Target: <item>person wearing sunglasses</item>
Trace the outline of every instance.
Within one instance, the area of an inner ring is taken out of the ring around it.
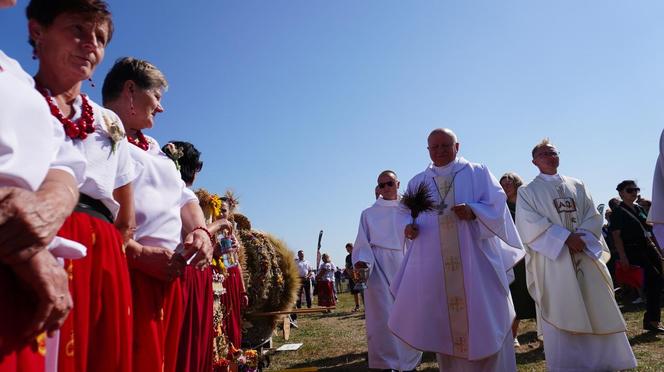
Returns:
[[[436,352],[440,371],[516,371],[516,362],[511,329],[515,314],[509,291],[508,271],[524,257],[525,253],[506,204],[506,197],[497,180],[485,165],[470,162],[458,155],[460,144],[455,133],[449,129],[438,128],[431,131],[427,139],[427,147],[431,161],[424,171],[414,176],[408,183],[408,195],[425,188],[431,196],[436,208],[419,214],[414,223],[406,225],[405,237],[411,239],[400,270],[394,277],[391,286],[395,299],[388,321],[389,328],[402,340],[418,350]]]
[[[517,195],[516,224],[527,251],[526,266],[528,289],[537,306],[538,321],[543,337],[547,369],[553,371],[611,371],[635,368],[637,363],[627,338],[625,322],[615,300],[609,272],[606,266],[610,254],[601,234],[603,219],[581,181],[558,173],[560,154],[548,139],[544,139],[534,147],[531,153],[533,163],[541,172],[534,180],[520,188]]]
[[[652,226],[646,222],[647,213],[641,206],[636,203],[640,189],[633,180],[624,180],[618,184],[616,189],[622,200],[620,204],[612,213],[610,226],[614,243],[619,255],[620,266],[627,267],[634,265],[642,267],[644,271],[644,291],[646,302],[646,309],[643,320],[643,329],[655,332],[664,332],[664,327],[660,324],[661,317],[660,294],[662,289],[661,256],[652,241]]]
[[[412,348],[398,338],[389,330],[387,322],[394,300],[390,290],[390,285],[401,265],[404,255],[404,236],[402,232],[409,219],[401,207],[398,195],[399,181],[395,172],[390,170],[385,170],[378,175],[376,190],[380,195],[372,206],[362,211],[357,235],[352,253],[352,261],[355,268],[369,268],[369,275],[364,295],[366,331],[368,343],[368,368],[389,371],[394,370],[407,371],[415,369],[421,358],[421,352]]]

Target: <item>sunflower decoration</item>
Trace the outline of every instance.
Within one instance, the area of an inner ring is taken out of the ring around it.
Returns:
[[[198,188],[195,192],[202,210],[208,223],[213,221],[221,216],[222,198],[217,194],[211,193],[204,188]]]

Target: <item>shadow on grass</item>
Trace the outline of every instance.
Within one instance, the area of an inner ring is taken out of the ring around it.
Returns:
[[[368,371],[367,358],[367,353],[361,352],[363,353],[355,353],[342,355],[334,357],[325,358],[310,360],[305,363],[300,363],[289,366],[292,369],[314,366],[318,367],[322,371]]]
[[[640,344],[645,344],[655,342],[657,342],[661,339],[657,337],[657,333],[653,332],[647,332],[643,331],[645,332],[630,338],[629,337],[629,341],[630,345],[634,346]]]

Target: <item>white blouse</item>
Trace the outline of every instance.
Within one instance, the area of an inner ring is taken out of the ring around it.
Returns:
[[[85,175],[85,181],[80,188],[80,192],[100,201],[110,210],[115,218],[119,210],[119,203],[113,199],[113,190],[131,182],[136,176],[135,166],[128,149],[129,144],[125,139],[116,137],[114,147],[111,138],[110,127],[116,127],[120,135],[124,136],[123,127],[119,118],[114,112],[98,105],[88,97],[89,104],[93,107],[95,132],[89,134],[85,140],[78,139],[73,141],[75,146],[84,154],[88,164]],[[75,100],[73,106],[75,113],[71,120],[78,120],[81,115],[82,100],[80,94]]]
[[[321,280],[326,281],[334,282],[334,273],[336,270],[335,266],[332,262],[328,263],[322,262],[319,267],[319,272],[320,272],[325,269],[325,273],[321,276]]]
[[[136,146],[129,144],[131,155],[136,162],[138,175],[133,182],[135,212],[137,228],[135,234],[135,240],[143,245],[154,246],[175,250],[181,242],[181,234],[182,224],[180,211],[182,207],[191,201],[198,204],[198,200],[193,192],[187,188],[173,161],[162,151],[157,141],[146,135],[150,146],[146,152]]]
[[[34,88],[34,82],[18,63],[0,51],[0,185],[5,186],[12,186],[24,188],[34,191],[41,185],[49,169],[59,169],[67,172],[76,178],[80,184],[83,180],[86,164],[85,159],[65,135],[61,124],[52,116],[45,100]]]

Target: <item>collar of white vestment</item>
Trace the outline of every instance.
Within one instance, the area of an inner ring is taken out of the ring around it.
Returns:
[[[448,174],[455,173],[459,171],[469,164],[469,163],[465,158],[461,157],[457,157],[457,158],[448,164],[443,166],[436,166],[431,162],[427,168],[427,171],[437,176],[443,176]]]
[[[374,206],[396,207],[399,206],[400,201],[400,197],[394,200],[386,200],[382,198],[382,196],[375,201]]]
[[[540,177],[542,180],[550,182],[551,181],[561,181],[562,179],[562,177],[558,174],[550,175],[542,173],[541,173],[537,176]]]

